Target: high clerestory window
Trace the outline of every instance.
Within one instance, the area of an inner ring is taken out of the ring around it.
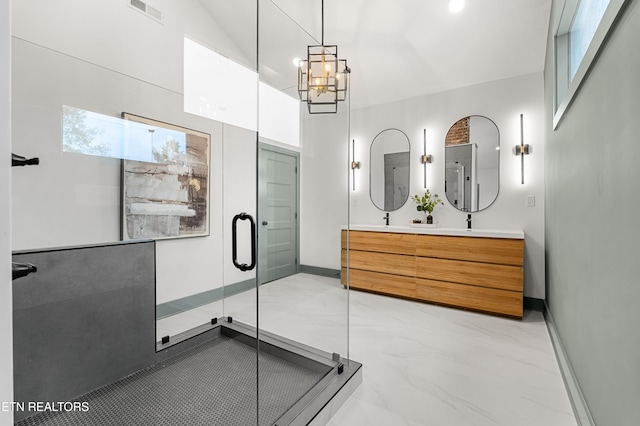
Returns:
[[[570,80],[574,77],[600,22],[609,3],[609,0],[582,0],[579,4],[569,31],[569,62]]]
[[[300,103],[297,97],[293,97],[260,81],[258,73],[199,43],[184,37],[184,111],[190,113],[253,131],[258,131],[261,140],[266,139],[300,148]]]
[[[554,128],[558,125],[565,111],[570,104],[604,40],[626,0],[565,0],[562,13],[556,27],[555,45],[556,59],[555,63],[556,73],[556,82]]]

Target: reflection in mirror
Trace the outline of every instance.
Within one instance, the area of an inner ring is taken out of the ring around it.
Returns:
[[[449,130],[445,139],[445,190],[448,201],[459,210],[467,212],[474,212],[486,209],[496,200],[499,190],[499,153],[500,145],[498,128],[492,120],[482,116],[469,116],[458,120]]]
[[[410,141],[405,133],[397,129],[386,129],[379,133],[374,139],[371,145],[370,154],[370,196],[373,203],[379,209],[386,211],[394,211],[403,206],[407,200],[409,195],[410,173]]]

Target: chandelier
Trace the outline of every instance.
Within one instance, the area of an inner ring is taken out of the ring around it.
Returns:
[[[345,100],[347,89],[347,74],[351,72],[345,59],[338,59],[338,45],[324,45],[324,0],[322,0],[322,30],[321,45],[312,45],[307,47],[307,59],[298,61],[298,91],[301,101],[306,102],[310,114],[337,113],[337,102]]]

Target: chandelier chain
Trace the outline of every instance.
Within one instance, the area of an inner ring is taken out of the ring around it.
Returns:
[[[321,0],[321,45],[325,46],[324,45],[324,0]]]

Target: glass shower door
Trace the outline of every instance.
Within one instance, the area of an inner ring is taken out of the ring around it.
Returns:
[[[337,113],[310,115],[306,104],[300,101],[298,90],[298,68],[296,58],[306,59],[308,46],[320,45],[321,2],[303,13],[300,9],[266,0],[260,0],[258,41],[260,73],[257,164],[258,290],[257,324],[259,339],[258,385],[260,424],[286,424],[294,419],[300,422],[309,415],[313,399],[337,382],[348,368],[348,291],[340,284],[340,229],[348,223],[348,186],[349,98],[339,103]]]
[[[215,358],[200,348],[210,367],[205,370],[228,373],[209,388],[210,403],[192,409],[194,414],[218,412],[228,417],[219,424],[257,424],[257,345],[234,334],[234,322],[256,323],[255,270],[240,271],[233,266],[233,220],[241,212],[256,217],[257,75],[257,2],[244,1],[190,0],[174,2],[96,0],[53,2],[38,0],[29,3],[12,1],[13,130],[12,152],[29,157],[39,157],[40,165],[13,169],[12,196],[12,249],[18,251],[122,244],[126,241],[155,240],[155,256],[155,305],[144,303],[145,322],[144,339],[125,344],[148,352],[149,363],[166,359],[181,346],[173,345],[207,333],[226,322],[229,332],[218,339],[229,341],[234,350],[241,346],[243,355]],[[100,336],[108,324],[121,324],[122,337],[142,326],[120,312],[109,320],[97,320],[98,308],[86,317],[87,336]],[[236,263],[251,265],[252,232],[243,216],[236,221]],[[107,342],[96,337],[90,348],[103,348],[106,354],[120,354],[122,338]],[[225,366],[226,361],[242,362],[244,383]],[[242,305],[225,304],[225,299],[236,292],[248,297]],[[175,405],[187,411],[196,402],[193,394]],[[69,285],[83,291],[71,270]],[[129,306],[136,301],[124,298],[119,305]],[[157,391],[176,383],[159,383]],[[225,71],[244,80],[229,80]],[[16,382],[19,393],[28,383]],[[226,103],[220,99],[220,93],[228,94]],[[243,29],[234,34],[233,26]],[[114,293],[105,292],[105,300]]]
[[[153,240],[155,248],[155,306],[144,306],[150,313],[145,340],[131,343],[149,350],[152,361],[165,361],[186,342],[201,342],[189,349],[203,354],[207,372],[227,373],[207,385],[211,401],[192,409],[192,413],[222,414],[217,424],[286,424],[299,414],[284,414],[291,407],[303,408],[348,370],[348,292],[340,283],[340,230],[348,221],[348,182],[349,100],[342,101],[337,113],[311,117],[297,96],[297,70],[291,60],[306,56],[307,46],[319,44],[320,3],[310,18],[295,10],[284,10],[271,1],[186,0],[179,2],[108,1],[37,1],[13,3],[12,29],[13,97],[13,152],[40,159],[40,165],[14,169],[12,187],[12,249],[16,250],[124,244],[128,241]],[[179,407],[187,411],[196,395],[188,395]],[[140,326],[122,318],[124,333]],[[88,319],[98,333],[105,321],[92,321]],[[199,340],[216,332],[215,339]],[[287,129],[285,136],[272,132]]]
[[[219,282],[211,285],[219,287],[220,293],[216,303],[211,305],[212,318],[218,323],[210,326],[219,329],[219,349],[224,356],[212,368],[223,372],[216,385],[220,403],[218,410],[221,416],[215,424],[261,424],[261,414],[258,407],[258,353],[257,312],[258,306],[256,281],[257,273],[256,199],[257,187],[256,174],[258,127],[257,5],[255,1],[238,1],[207,0],[198,2],[206,12],[211,39],[203,40],[199,30],[189,33],[184,41],[194,47],[184,51],[193,53],[193,61],[185,61],[185,111],[218,122],[219,160],[219,215],[216,219],[220,226],[219,250],[211,254],[211,260],[221,266],[216,271]]]

